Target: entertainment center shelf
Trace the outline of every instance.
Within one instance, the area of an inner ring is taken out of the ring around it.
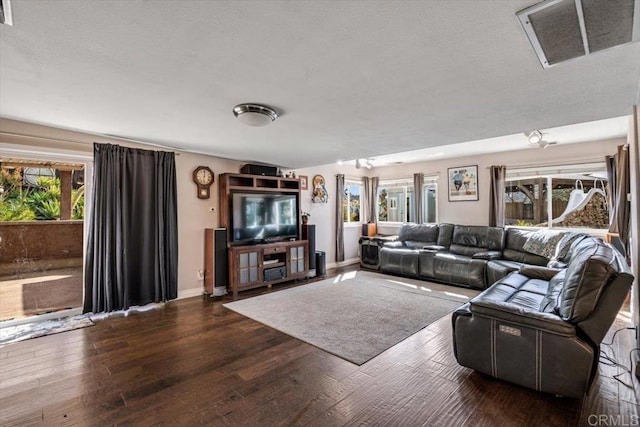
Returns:
[[[227,241],[229,272],[229,285],[235,299],[240,291],[297,279],[305,278],[309,272],[308,257],[308,240],[301,240],[300,215],[300,181],[296,179],[271,176],[226,173],[219,176],[219,204],[220,226],[227,229]]]
[[[274,284],[306,277],[308,270],[307,262],[307,241],[297,241],[283,242],[246,246],[234,246],[230,248],[229,260],[230,282],[235,300],[239,291],[265,286],[270,287]]]

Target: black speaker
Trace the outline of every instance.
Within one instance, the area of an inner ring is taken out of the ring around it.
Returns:
[[[314,224],[302,224],[302,240],[308,240],[308,265],[309,270],[316,270],[316,259],[315,255],[316,249],[316,233]]]
[[[227,232],[226,228],[218,228],[214,230],[214,246],[215,268],[215,287],[225,287],[229,285],[228,272],[228,261],[227,238]]]
[[[245,164],[240,170],[241,173],[246,174],[256,175],[271,176],[277,176],[277,167],[273,166],[260,165],[252,164]]]

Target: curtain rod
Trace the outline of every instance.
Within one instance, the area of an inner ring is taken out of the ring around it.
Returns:
[[[0,131],[0,135],[4,135],[14,137],[35,139],[40,140],[51,141],[81,145],[85,147],[92,148],[93,143],[49,137],[47,137],[17,133]],[[171,151],[178,156],[180,155],[176,148],[145,142],[119,137],[109,135],[89,134],[98,137],[110,139],[114,139],[149,146],[165,149]]]
[[[595,158],[590,160],[583,160],[576,162],[568,161],[552,163],[538,164],[502,165],[492,165],[495,166],[505,166],[509,169],[530,169],[550,167],[560,166],[589,164],[596,163],[600,163],[604,162],[604,158]],[[486,169],[490,169],[492,167],[487,165]]]

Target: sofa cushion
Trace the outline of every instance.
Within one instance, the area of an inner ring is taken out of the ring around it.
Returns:
[[[528,239],[536,231],[514,228],[508,228],[506,231],[505,247],[503,251],[503,259],[523,263],[534,265],[545,265],[549,262],[548,258],[525,251],[524,246]]]
[[[513,261],[505,260],[492,260],[487,263],[486,270],[487,281],[488,285],[492,285],[513,271],[517,271],[522,265],[521,263]]]
[[[450,247],[452,239],[454,228],[454,224],[443,223],[439,225],[439,229],[438,236],[437,245],[445,247],[447,249]]]
[[[486,288],[485,274],[487,261],[472,258],[467,256],[446,252],[436,252],[433,256],[433,275],[436,279],[451,283],[471,286],[475,288],[482,289]]]
[[[529,278],[516,272],[513,272],[496,283],[481,294],[471,300],[472,307],[476,301],[487,301],[506,302],[530,309],[538,310],[547,293],[548,286],[548,282],[543,280]]]
[[[612,252],[613,248],[595,239],[584,239],[572,248],[572,256],[565,273],[565,278],[562,290],[558,297],[558,313],[565,320],[576,323],[584,319],[593,311],[604,288],[616,272],[612,264],[616,258]]]
[[[455,225],[451,243],[449,250],[454,253],[467,256],[473,256],[476,252],[493,251],[502,251],[504,246],[504,229],[500,227],[470,226]]]
[[[558,302],[559,296],[562,291],[565,279],[566,270],[562,269],[556,275],[551,278],[545,297],[542,301],[540,307],[540,311],[550,313],[558,314]]]
[[[409,223],[402,226],[399,233],[399,240],[404,241],[411,241],[424,242],[420,247],[421,247],[428,243],[433,244],[437,242],[438,236],[438,224],[421,224]]]
[[[383,271],[412,277],[416,277],[418,274],[418,263],[419,251],[405,248],[390,248],[385,246],[380,249],[380,270]]]

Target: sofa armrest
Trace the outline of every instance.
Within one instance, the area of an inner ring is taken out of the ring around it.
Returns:
[[[447,249],[445,248],[447,247],[435,244],[433,244],[431,245],[426,245],[422,247],[423,250],[434,251],[443,251]]]
[[[562,320],[561,318],[554,314],[542,312],[507,302],[495,301],[480,299],[475,299],[470,302],[470,311],[474,314],[531,328],[555,334],[569,337],[577,335],[575,326]]]
[[[551,268],[539,266],[524,265],[519,268],[518,272],[523,275],[529,278],[549,281],[562,269],[555,268]]]
[[[384,242],[383,247],[388,248],[404,248],[405,246],[403,242],[401,241],[393,241],[389,242]]]
[[[499,251],[481,251],[483,252],[478,252],[472,255],[472,259],[492,260],[500,259],[502,255],[503,254]]]

